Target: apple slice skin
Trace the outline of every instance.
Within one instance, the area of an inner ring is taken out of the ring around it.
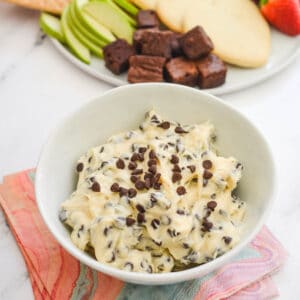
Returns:
[[[115,3],[123,9],[130,14],[134,16],[136,16],[138,12],[139,11],[137,7],[136,7],[126,0],[113,0]]]
[[[109,0],[99,0],[90,2],[83,6],[83,10],[92,17],[97,20],[101,20],[101,22],[119,38],[124,38],[127,42],[131,44],[134,31],[134,28],[130,25],[128,21],[123,15],[119,13],[120,8],[116,9],[115,6],[117,5],[111,5],[112,2]]]
[[[111,33],[109,29],[108,29],[89,15],[82,11],[81,7],[85,4],[89,2],[88,0],[73,0],[73,2],[74,12],[79,21],[86,29],[86,31],[93,35],[107,44],[112,42],[116,40],[115,36]]]
[[[70,28],[67,21],[67,17],[69,12],[69,6],[66,6],[62,14],[61,21],[62,30],[64,34],[67,44],[73,53],[82,61],[87,64],[90,64],[91,59],[90,50],[81,43],[73,33]]]
[[[61,27],[60,19],[51,15],[47,13],[41,13],[39,21],[40,28],[49,36],[50,36],[58,40],[63,43],[65,43],[65,38],[63,33]]]
[[[76,27],[75,21],[71,13],[72,9],[72,7],[70,7],[67,17],[67,21],[69,26],[73,33],[82,44],[89,49],[92,53],[98,57],[102,58],[103,56],[103,52],[100,46],[94,43],[85,35]],[[69,5],[72,6],[72,3]]]

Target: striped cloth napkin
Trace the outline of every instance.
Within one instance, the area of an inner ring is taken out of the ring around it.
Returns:
[[[125,283],[109,276],[97,272],[82,264],[65,251],[56,241],[46,227],[40,215],[36,204],[33,183],[35,174],[33,169],[5,177],[3,183],[0,187],[0,202],[11,230],[22,253],[27,266],[35,299],[69,299],[134,300],[142,299],[147,300],[187,299],[210,300],[215,299],[250,300],[271,299],[279,294],[270,276],[283,264],[287,255],[283,247],[265,226],[254,240],[230,263],[218,270],[204,277],[194,280],[177,284],[160,286],[144,286]]]

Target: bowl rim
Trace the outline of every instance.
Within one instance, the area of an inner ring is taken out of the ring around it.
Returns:
[[[137,84],[125,85],[111,89],[93,98],[65,117],[53,129],[47,139],[41,151],[36,170],[35,181],[35,186],[34,184],[37,205],[43,220],[53,236],[64,249],[74,257],[93,269],[128,282],[138,282],[142,284],[163,284],[180,282],[201,276],[205,269],[210,272],[216,269],[234,257],[247,245],[253,240],[263,226],[267,217],[276,198],[277,190],[277,173],[275,161],[271,148],[267,140],[255,124],[246,116],[234,107],[223,100],[206,92],[177,84],[163,83],[139,83]],[[125,271],[102,263],[91,257],[85,255],[85,253],[74,245],[69,246],[65,242],[65,237],[59,233],[55,226],[47,216],[47,209],[42,200],[44,198],[40,183],[43,176],[43,167],[45,156],[48,152],[48,147],[55,139],[60,130],[65,127],[65,124],[78,115],[82,109],[86,109],[97,101],[110,101],[110,96],[121,93],[125,90],[140,88],[144,87],[161,88],[181,89],[187,93],[192,93],[204,96],[210,101],[222,106],[228,110],[242,118],[253,129],[264,145],[270,159],[272,171],[270,175],[272,176],[271,181],[270,193],[266,207],[259,221],[246,237],[233,248],[221,256],[207,263],[188,269],[176,272],[156,273],[146,273]]]

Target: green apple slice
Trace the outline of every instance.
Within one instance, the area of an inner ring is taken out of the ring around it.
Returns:
[[[71,3],[67,17],[67,21],[69,26],[73,33],[82,44],[86,47],[95,55],[102,58],[103,56],[103,52],[101,48],[98,44],[96,44],[91,40],[77,27],[75,22],[76,18],[74,19],[71,13],[72,9],[72,3]]]
[[[88,14],[83,11],[81,9],[84,4],[88,3],[88,0],[73,0],[74,9],[76,16],[84,27],[98,38],[103,40],[106,42],[110,43],[116,40],[115,36],[104,26],[100,23],[98,22]]]
[[[133,5],[129,2],[126,0],[113,0],[115,3],[123,9],[130,14],[134,16],[136,16],[138,12],[139,11],[137,7]]]
[[[91,57],[90,52],[90,51],[87,47],[83,45],[73,33],[69,26],[67,21],[67,17],[69,13],[69,6],[66,6],[64,10],[62,15],[61,22],[62,31],[65,37],[66,41],[68,45],[72,51],[79,59],[88,64],[90,64]]]
[[[107,1],[111,4],[110,5],[114,6],[116,10],[118,10],[120,14],[122,14],[128,21],[132,26],[136,27],[137,25],[136,20],[123,11],[119,6],[115,4],[116,3],[112,1],[114,0],[105,0]],[[102,0],[93,0],[96,1],[104,1]]]
[[[61,42],[65,42],[64,34],[63,33],[61,27],[60,19],[51,15],[47,13],[41,13],[39,21],[40,26],[43,31],[48,35],[60,41]]]
[[[69,19],[73,20],[72,21],[73,27],[74,27],[80,32],[83,37],[89,40],[94,44],[101,48],[108,44],[108,42],[104,41],[105,40],[99,38],[92,33],[88,30],[85,27],[80,21],[76,14],[75,9],[75,3],[73,0],[70,4],[69,15]]]
[[[85,12],[94,18],[99,22],[100,22],[106,27],[114,33],[118,38],[122,38],[126,40],[130,43],[132,43],[132,38],[134,30],[122,13],[120,13],[120,8],[116,9],[114,5],[111,5],[111,1],[107,0],[102,0],[100,1],[94,1],[88,3],[83,6],[83,11]]]

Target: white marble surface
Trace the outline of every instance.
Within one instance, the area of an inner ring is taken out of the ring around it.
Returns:
[[[86,75],[69,63],[58,53],[47,39],[42,39],[37,23],[38,13],[0,2],[0,135],[1,139],[0,150],[0,176],[35,166],[42,146],[49,132],[59,121],[93,97],[112,87]],[[245,91],[224,96],[224,100],[232,104],[254,121],[269,139],[277,161],[279,178],[279,194],[267,223],[269,227],[289,251],[290,257],[283,269],[274,277],[281,294],[280,299],[296,300],[300,299],[300,287],[298,276],[300,269],[300,194],[298,190],[300,179],[299,169],[300,137],[300,56],[290,67],[271,79]],[[30,283],[22,257],[0,212],[0,299],[33,299]]]

